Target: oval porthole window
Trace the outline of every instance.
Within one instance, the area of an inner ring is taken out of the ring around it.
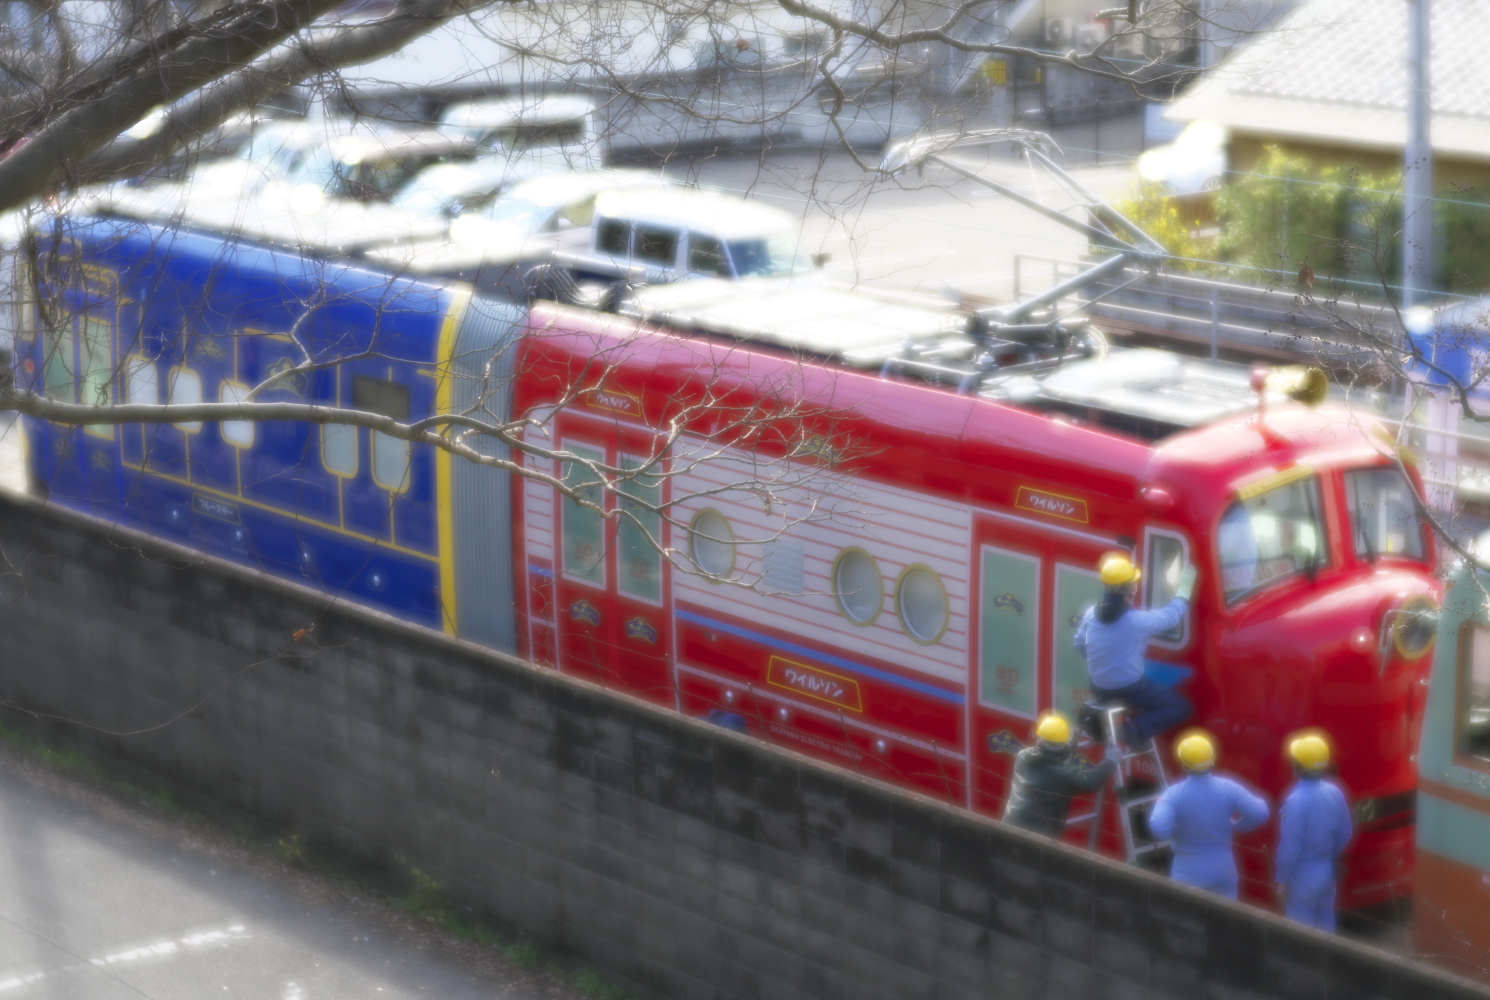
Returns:
[[[845,549],[838,557],[833,567],[833,581],[836,598],[844,615],[857,624],[866,625],[874,621],[881,609],[883,600],[883,579],[877,563],[867,552],[856,548]]]
[[[949,613],[947,592],[939,576],[931,569],[921,566],[910,566],[902,574],[896,587],[896,606],[903,630],[916,641],[925,644],[933,644],[939,641],[947,628]]]
[[[727,519],[715,509],[705,509],[697,514],[690,525],[689,538],[690,556],[699,570],[712,577],[725,578],[730,576],[734,569],[736,544],[732,530]]]

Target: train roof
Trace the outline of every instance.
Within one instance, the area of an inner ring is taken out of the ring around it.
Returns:
[[[1258,401],[1249,366],[1200,359],[1153,348],[1114,350],[1103,356],[1069,362],[1048,372],[988,379],[980,396],[1022,407],[1065,412],[1099,426],[1157,439],[1187,429],[1204,426],[1256,410]],[[1283,394],[1269,393],[1275,403],[1285,402]]]
[[[638,288],[622,308],[630,316],[684,331],[720,334],[747,342],[830,357],[852,367],[877,368],[901,349],[905,341],[961,335],[967,319],[952,303],[930,297],[873,293],[832,284],[816,274],[786,278],[748,277],[729,282],[700,280]]]
[[[1003,342],[970,334],[967,313],[949,301],[928,296],[842,287],[817,274],[788,278],[749,278],[730,283],[701,281],[637,289],[622,307],[628,315],[687,333],[724,336],[764,347],[813,354],[852,368],[903,375],[915,369],[904,365],[907,355],[936,357],[941,364],[919,366],[958,375],[958,366],[969,375],[958,388],[1018,408],[1063,413],[1069,421],[1152,441],[1256,411],[1258,401],[1248,365],[1202,359],[1158,349],[1108,349],[1100,336],[1089,355],[1050,363],[974,366],[976,355],[997,356]],[[1275,405],[1286,401],[1282,395],[1270,394]]]

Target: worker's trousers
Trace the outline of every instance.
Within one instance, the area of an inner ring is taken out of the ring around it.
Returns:
[[[1291,882],[1287,886],[1285,913],[1288,918],[1328,932],[1334,932],[1336,928],[1336,887],[1333,864],[1327,859],[1299,862]]]
[[[1177,881],[1232,899],[1238,899],[1239,879],[1234,856],[1229,851],[1224,853],[1210,852],[1195,854],[1184,851],[1181,846],[1177,845],[1170,875]]]
[[[1133,723],[1141,737],[1150,738],[1183,724],[1193,716],[1193,703],[1173,687],[1158,684],[1146,676],[1122,688],[1109,689],[1093,686],[1092,690],[1097,701],[1120,700],[1134,710]]]

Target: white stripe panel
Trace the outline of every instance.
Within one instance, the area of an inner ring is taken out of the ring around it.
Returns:
[[[739,542],[735,572],[752,585],[761,578],[763,543],[779,534],[803,546],[805,593],[797,595],[766,594],[744,587],[718,585],[688,573],[673,573],[675,597],[839,651],[871,657],[941,679],[965,683],[968,660],[968,610],[972,513],[968,507],[894,487],[850,478],[809,465],[751,463],[730,455],[715,457],[677,475],[672,484],[679,522],[686,523],[700,508],[711,507],[727,516]],[[949,627],[939,643],[929,647],[912,640],[902,629],[895,609],[894,586],[902,570],[913,563],[936,570],[949,594]],[[856,625],[839,612],[830,577],[834,559],[848,545],[862,548],[874,557],[886,582],[880,616],[869,626]],[[739,488],[760,483],[771,496],[769,513],[762,491]],[[678,449],[686,462],[690,449]]]
[[[524,514],[526,549],[528,556],[546,559],[555,566],[555,535],[553,487],[529,481],[524,484]]]

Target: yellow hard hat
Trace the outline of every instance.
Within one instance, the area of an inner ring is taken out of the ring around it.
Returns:
[[[1289,754],[1299,766],[1310,771],[1320,771],[1329,765],[1330,757],[1330,750],[1325,740],[1316,735],[1309,735],[1292,740],[1289,746]]]
[[[1069,723],[1060,713],[1052,712],[1045,715],[1040,721],[1036,730],[1036,735],[1040,740],[1052,743],[1063,744],[1068,743],[1071,738],[1071,728]]]
[[[1213,743],[1206,735],[1194,734],[1179,742],[1176,752],[1180,761],[1187,770],[1194,772],[1203,772],[1208,770],[1215,764],[1215,751]]]
[[[1108,553],[1101,558],[1099,565],[1102,583],[1110,589],[1137,582],[1142,572],[1134,565],[1127,555],[1120,553]]]

